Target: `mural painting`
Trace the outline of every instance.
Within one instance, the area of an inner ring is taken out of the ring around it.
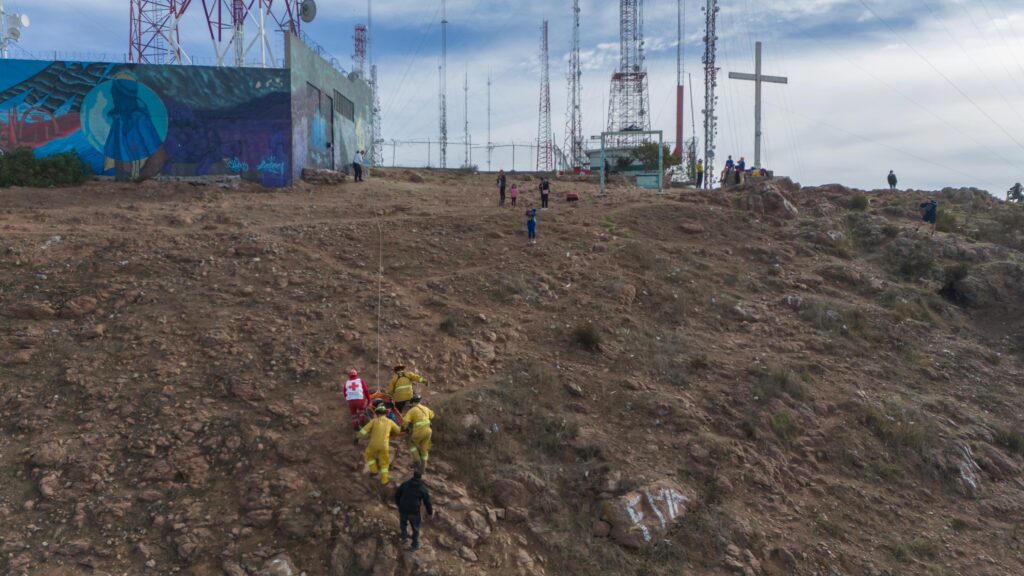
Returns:
[[[0,60],[0,149],[7,151],[22,146],[32,148],[37,157],[75,151],[97,174],[132,179],[161,175],[194,176],[236,174],[270,187],[290,185],[291,113],[289,75],[283,70],[165,66],[102,63]]]

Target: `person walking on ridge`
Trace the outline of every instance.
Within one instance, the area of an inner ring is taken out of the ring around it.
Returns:
[[[536,244],[537,213],[537,208],[532,207],[526,210],[528,234],[528,239],[531,243]]]
[[[432,433],[431,422],[436,415],[433,411],[421,403],[422,398],[418,395],[414,395],[409,401],[412,406],[406,415],[403,424],[403,429],[411,431],[409,442],[409,448],[412,455],[417,461],[419,472],[424,473],[428,463],[430,450],[432,446]]]
[[[345,383],[342,392],[345,396],[351,416],[351,423],[354,431],[358,432],[362,426],[366,424],[367,420],[366,413],[367,403],[370,397],[370,393],[366,384],[358,376],[358,372],[355,368],[348,371],[348,379]]]
[[[410,371],[406,371],[404,365],[396,365],[394,368],[394,374],[389,383],[387,391],[399,412],[404,413],[404,407],[415,394],[413,387],[413,382],[426,385],[428,381],[421,376]]]
[[[932,228],[932,236],[935,233],[937,225],[938,202],[932,198],[930,198],[925,202],[920,204],[919,209],[920,209],[921,219],[925,224],[931,224]],[[917,228],[920,229],[920,223]]]
[[[497,179],[497,183],[499,190],[499,207],[504,206],[505,202],[506,190],[506,184],[507,180],[503,169],[499,171]]]
[[[703,187],[705,171],[703,160],[699,159],[696,166],[696,189],[702,189]]]
[[[898,182],[897,177],[892,169],[889,173],[887,179],[889,186],[890,190],[895,190]]]
[[[389,442],[391,434],[400,434],[401,430],[398,425],[387,416],[387,406],[378,406],[375,410],[376,415],[359,433],[359,438],[370,436],[369,444],[364,453],[365,461],[371,476],[379,474],[381,484],[387,484],[389,480],[389,469],[390,461]]]
[[[513,183],[511,187],[509,192],[509,196],[511,201],[511,206],[516,208],[519,191],[517,184]]]
[[[362,150],[358,150],[355,155],[353,163],[352,163],[354,175],[354,182],[363,182],[363,162],[364,164],[363,152]]]
[[[543,178],[540,184],[541,206],[542,209],[547,209],[549,200],[550,188],[550,183],[547,178]]]
[[[400,521],[400,538],[403,545],[408,541],[407,527],[411,526],[412,536],[411,550],[419,550],[419,538],[421,522],[421,506],[425,507],[428,515],[433,517],[433,509],[428,490],[422,481],[422,472],[416,471],[412,478],[401,484],[395,492],[394,499],[399,511]]]

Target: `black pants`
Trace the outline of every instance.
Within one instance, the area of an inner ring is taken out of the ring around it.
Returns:
[[[702,172],[698,172],[697,175],[696,187],[699,189],[702,188],[704,179],[704,173]]]
[[[511,200],[511,206],[515,207],[516,206],[517,198],[518,197],[512,197]]]
[[[408,401],[398,401],[394,402],[395,407],[399,412],[404,414],[404,408],[408,402]]]
[[[505,202],[506,193],[505,192],[505,188],[503,187],[499,189],[500,197],[499,202],[499,206],[504,206]]]
[[[412,545],[417,547],[419,540],[419,535],[421,523],[421,517],[419,514],[413,515],[412,514],[400,513],[400,534],[403,541],[408,538],[407,525],[411,525],[412,535]]]
[[[355,182],[359,182],[363,181],[362,174],[362,166],[357,163],[353,163],[354,176]]]
[[[542,208],[548,208],[549,194],[542,194],[541,196]]]

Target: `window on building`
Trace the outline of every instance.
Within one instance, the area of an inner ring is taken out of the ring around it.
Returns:
[[[354,121],[355,110],[354,103],[336,90],[334,92],[335,98],[334,98],[337,110],[341,115],[350,120]]]

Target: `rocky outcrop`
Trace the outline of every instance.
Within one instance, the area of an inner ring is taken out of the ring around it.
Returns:
[[[602,503],[600,518],[609,525],[611,538],[621,545],[632,548],[643,548],[652,544],[664,536],[673,525],[681,519],[692,502],[692,497],[689,492],[671,480],[662,480]]]

